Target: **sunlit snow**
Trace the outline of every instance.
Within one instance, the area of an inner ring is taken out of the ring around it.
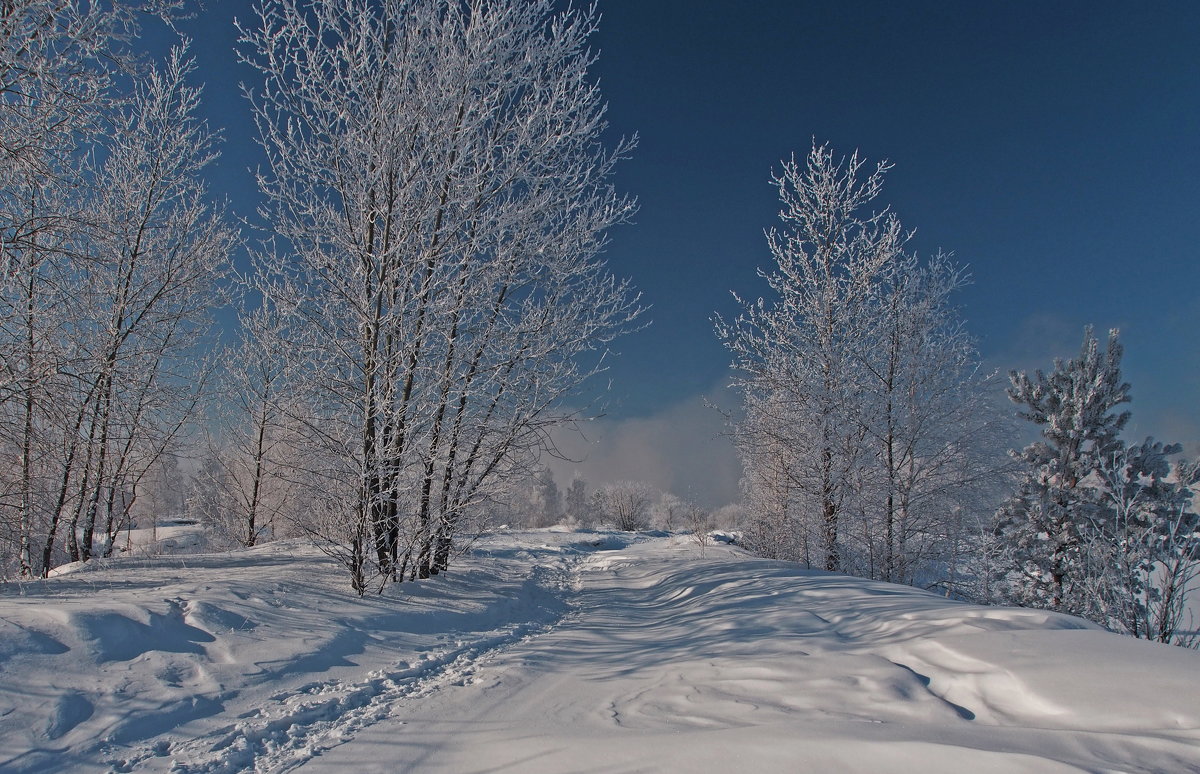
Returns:
[[[1079,619],[1039,611],[964,605],[911,588],[823,573],[753,557],[730,545],[698,546],[690,537],[543,530],[486,536],[446,577],[392,587],[382,596],[353,597],[333,563],[303,543],[287,541],[230,553],[98,561],[50,580],[4,587],[0,600],[0,771],[110,771],[651,772],[816,771],[904,772],[1200,771],[1200,653],[1108,634]]]

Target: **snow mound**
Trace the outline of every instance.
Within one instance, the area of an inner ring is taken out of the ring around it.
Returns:
[[[1079,619],[1039,611],[969,606],[906,587],[799,569],[795,565],[752,558],[733,545],[698,546],[691,536],[550,530],[488,535],[448,575],[358,599],[330,560],[301,542],[284,542],[222,554],[111,559],[49,580],[4,588],[0,598],[0,770],[7,772],[124,771],[225,772],[248,771],[708,771],[1191,771],[1200,770],[1200,653],[1110,635]]]

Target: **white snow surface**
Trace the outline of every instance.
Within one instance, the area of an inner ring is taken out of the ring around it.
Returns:
[[[67,575],[0,589],[0,772],[176,771],[451,772],[936,772],[1200,772],[1200,653],[1111,635],[1079,619],[1040,611],[970,606],[907,587],[800,569],[793,564],[756,559],[729,545],[711,545],[702,551],[689,537],[541,530],[488,535],[446,575],[359,599],[349,593],[343,573],[315,549],[290,540],[229,553],[95,561]]]

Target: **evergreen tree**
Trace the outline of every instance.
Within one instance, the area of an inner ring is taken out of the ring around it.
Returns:
[[[562,514],[562,496],[551,471],[546,467],[542,466],[535,472],[531,492],[531,511],[529,517],[535,527],[546,527],[554,525],[560,521]]]
[[[592,522],[592,512],[586,479],[575,473],[571,479],[565,494],[564,501],[565,514],[567,521],[578,526],[590,526]]]
[[[1019,491],[1000,508],[998,528],[1010,545],[1017,570],[1015,602],[1083,615],[1094,611],[1084,568],[1087,527],[1101,520],[1102,495],[1098,487],[1086,485],[1085,480],[1101,467],[1102,462],[1123,449],[1118,435],[1129,419],[1129,411],[1117,412],[1118,407],[1129,401],[1129,385],[1121,380],[1120,363],[1122,352],[1117,330],[1110,330],[1107,347],[1103,352],[1090,327],[1085,330],[1080,356],[1067,362],[1056,360],[1052,374],[1010,372],[1009,399],[1023,407],[1018,415],[1042,427],[1042,439],[1028,446],[1017,457],[1027,468]]]

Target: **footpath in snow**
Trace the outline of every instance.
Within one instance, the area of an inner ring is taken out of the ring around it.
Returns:
[[[915,589],[799,569],[718,545],[702,551],[689,538],[544,530],[490,536],[444,578],[390,588],[383,597],[354,598],[329,560],[300,543],[280,543],[234,553],[94,563],[78,572],[0,592],[0,771],[610,772],[851,771],[921,772],[1200,771],[1200,653],[1110,635],[1079,619],[1036,611],[963,605]]]

